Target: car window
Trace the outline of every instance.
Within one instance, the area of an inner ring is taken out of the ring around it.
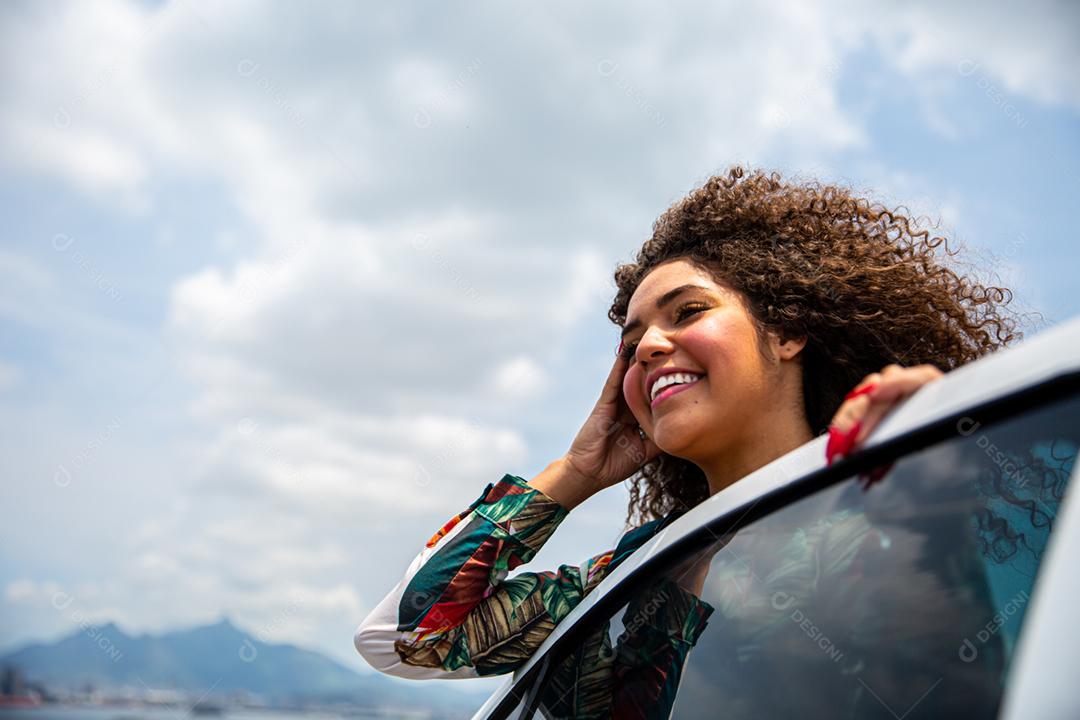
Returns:
[[[619,717],[631,711],[637,716],[691,718],[829,717],[873,718],[996,717],[1035,578],[1080,445],[1080,401],[1075,396],[997,423],[970,416],[956,423],[957,436],[897,460],[866,490],[858,477],[833,485],[720,538],[642,587],[615,614],[586,628],[586,639],[556,660],[541,689],[537,717]],[[697,569],[701,594],[690,592]]]

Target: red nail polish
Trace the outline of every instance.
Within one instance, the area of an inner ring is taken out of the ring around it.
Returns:
[[[828,425],[828,442],[825,446],[825,465],[832,465],[836,460],[837,456],[843,454],[840,450],[845,444],[846,433],[832,425]]]
[[[826,456],[826,464],[831,467],[838,453],[838,447],[840,446],[844,433],[834,426],[829,426],[828,431],[829,435],[825,452]]]
[[[877,387],[877,383],[872,383],[862,387],[851,391],[845,396],[844,400],[849,400],[859,396],[873,392]]]
[[[842,450],[843,454],[848,454],[853,448],[862,426],[862,421],[858,419],[849,430],[845,438],[845,446]]]
[[[832,426],[829,427],[829,438],[826,449],[826,457],[827,465],[831,465],[837,457],[847,455],[855,445],[855,441],[861,428],[861,421],[856,421],[846,432]]]

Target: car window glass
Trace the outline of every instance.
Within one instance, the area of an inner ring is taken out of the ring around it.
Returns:
[[[1075,397],[993,425],[970,417],[957,424],[958,436],[899,459],[866,491],[856,477],[813,494],[724,537],[642,588],[610,618],[593,625],[587,639],[556,664],[542,692],[539,717],[619,716],[631,711],[640,716],[689,718],[828,717],[876,718],[995,717],[1033,586],[1080,445],[1080,402]],[[704,567],[699,594],[693,591],[695,571]]]

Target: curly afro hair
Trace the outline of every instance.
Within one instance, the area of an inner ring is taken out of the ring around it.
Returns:
[[[618,291],[607,315],[616,325],[623,326],[630,298],[644,277],[660,264],[677,258],[690,262],[742,293],[760,338],[769,330],[784,338],[808,338],[801,355],[805,417],[815,435],[824,432],[847,392],[867,375],[893,363],[910,366],[929,362],[945,372],[1021,338],[1016,318],[1004,305],[1013,299],[1009,289],[984,285],[968,274],[960,274],[944,262],[959,252],[921,226],[919,220],[860,197],[847,188],[816,182],[787,182],[779,175],[732,166],[725,175],[714,176],[662,214],[632,263],[619,265],[614,274]],[[663,453],[632,476],[626,523],[630,527],[700,503],[709,495],[704,473],[691,462]]]

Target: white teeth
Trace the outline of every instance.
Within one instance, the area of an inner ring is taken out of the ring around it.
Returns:
[[[691,383],[700,379],[702,375],[687,373],[681,373],[677,372],[664,375],[656,380],[651,390],[650,400],[655,400],[656,396],[666,387],[677,384]]]

